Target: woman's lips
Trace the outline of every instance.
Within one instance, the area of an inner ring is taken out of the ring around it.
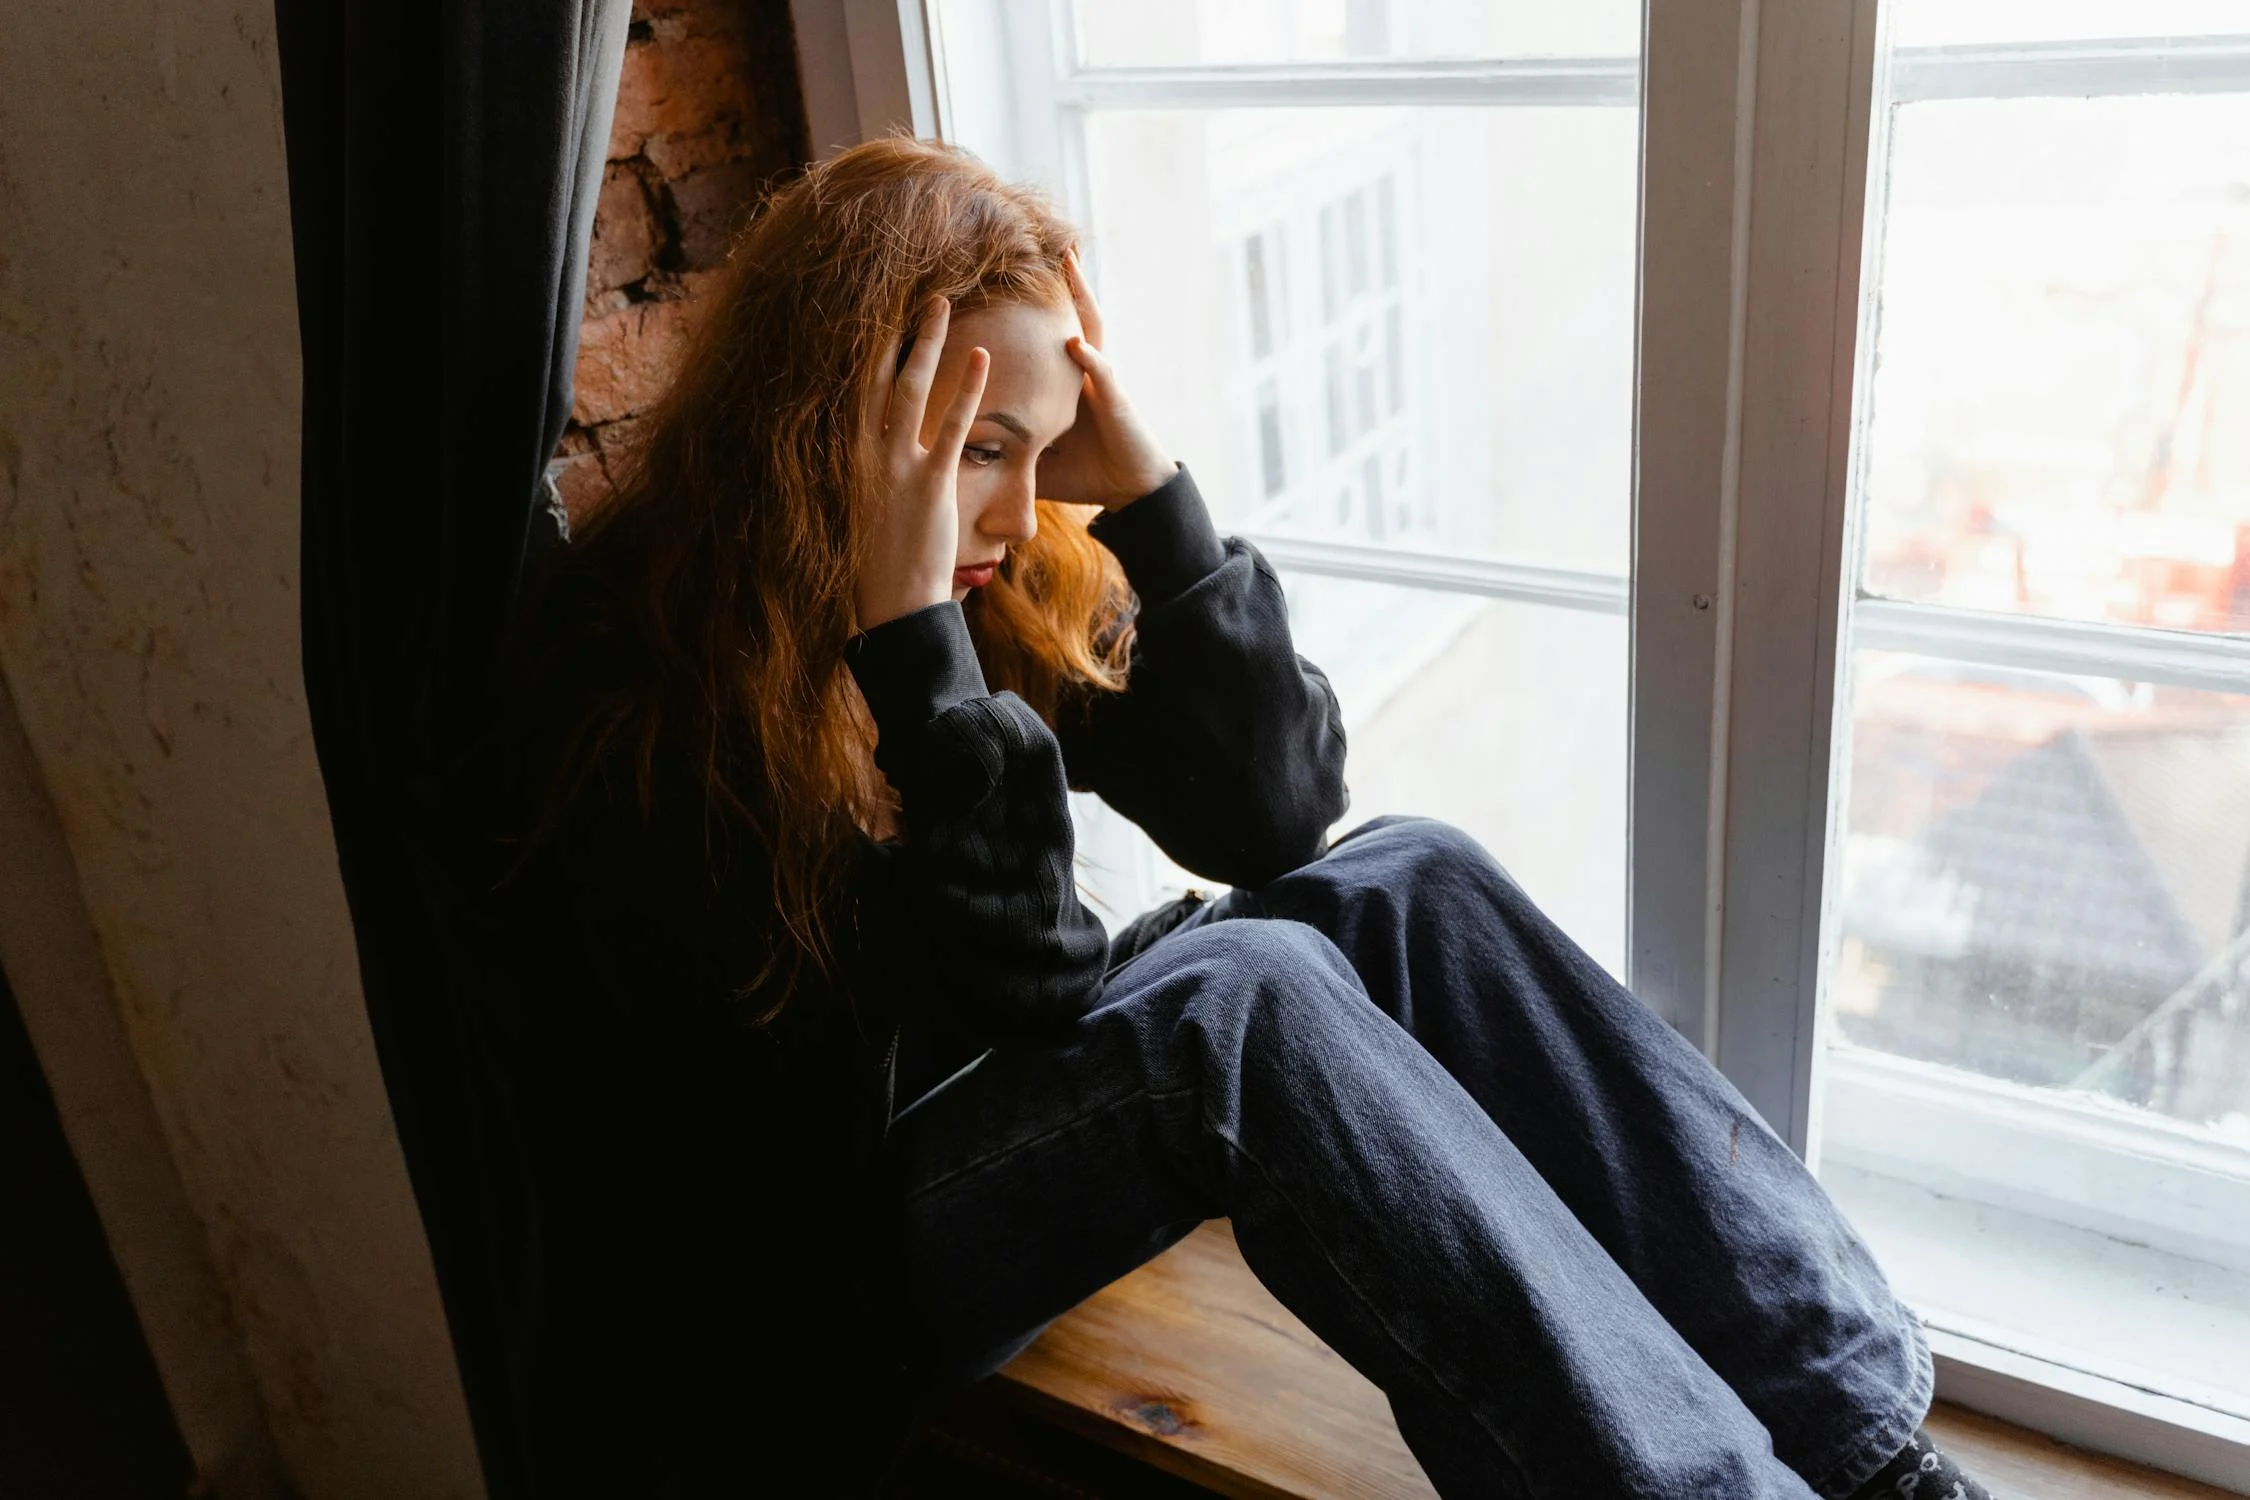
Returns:
[[[966,588],[975,588],[990,582],[996,572],[997,564],[987,563],[967,567],[957,568],[953,576],[955,585]]]

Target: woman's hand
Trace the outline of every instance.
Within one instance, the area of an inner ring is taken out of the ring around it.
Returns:
[[[1174,476],[1176,466],[1148,432],[1119,387],[1112,364],[1100,353],[1103,321],[1074,246],[1066,257],[1066,274],[1084,335],[1070,340],[1068,350],[1085,375],[1075,423],[1039,460],[1036,481],[1039,495],[1063,502],[1099,504],[1112,510],[1149,493]]]
[[[950,302],[934,296],[925,312],[920,333],[902,368],[897,367],[896,343],[886,352],[884,366],[899,369],[883,401],[869,401],[863,433],[874,455],[879,489],[871,536],[857,585],[857,625],[862,631],[951,598],[961,528],[955,488],[964,444],[982,400],[990,359],[982,347],[970,351],[958,387],[928,448],[921,441],[933,384],[950,321]]]

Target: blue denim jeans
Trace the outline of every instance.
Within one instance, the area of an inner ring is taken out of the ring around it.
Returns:
[[[1357,828],[1320,859],[1259,889],[1228,892],[1114,970],[1103,1001],[1062,1044],[993,1048],[903,1108],[892,1130],[907,1178],[908,1287],[924,1368],[932,1381],[972,1380],[1005,1362],[1049,1321],[1214,1216],[1230,1216],[1246,1263],[1279,1299],[1387,1394],[1402,1434],[1445,1497],[1844,1497],[1905,1443],[1930,1405],[1933,1367],[1920,1327],[1814,1177],[1707,1059],[1580,952],[1469,835],[1429,819],[1378,818]]]

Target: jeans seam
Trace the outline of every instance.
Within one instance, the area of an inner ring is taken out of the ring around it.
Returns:
[[[1338,1281],[1362,1307],[1371,1322],[1404,1358],[1422,1370],[1433,1386],[1452,1400],[1514,1469],[1516,1478],[1527,1494],[1531,1488],[1520,1461],[1471,1404],[1433,1369],[1429,1363],[1403,1339],[1344,1271],[1315,1230],[1311,1219],[1276,1182],[1256,1156],[1226,1132],[1213,1128],[1210,1134],[1258,1173],[1272,1195],[1298,1223]],[[1194,1090],[1177,1090],[1173,1094],[1192,1094]]]
[[[1844,1500],[1908,1444],[1934,1399],[1934,1360],[1918,1317],[1902,1303],[1895,1303],[1898,1313],[1910,1331],[1917,1351],[1914,1378],[1906,1400],[1869,1424],[1867,1432],[1853,1443],[1846,1456],[1831,1463],[1813,1488],[1828,1500]]]

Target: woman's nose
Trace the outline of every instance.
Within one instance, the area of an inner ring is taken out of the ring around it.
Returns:
[[[980,529],[995,540],[1011,544],[1028,541],[1035,535],[1037,524],[1034,474],[1027,470],[1014,478],[995,496],[979,518]]]

